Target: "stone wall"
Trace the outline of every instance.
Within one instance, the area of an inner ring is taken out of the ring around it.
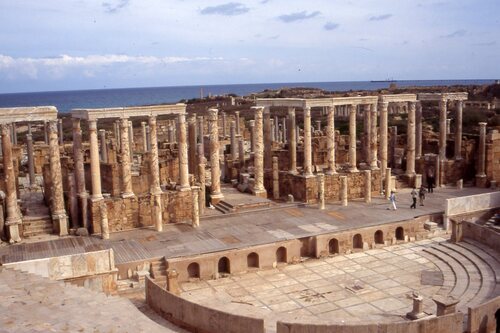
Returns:
[[[486,156],[486,171],[487,177],[489,181],[495,181],[500,185],[500,132],[494,130],[487,135]]]
[[[500,296],[497,297],[482,304],[474,307],[469,307],[468,312],[468,333],[473,333],[494,332],[496,327],[497,327],[496,322],[495,314],[500,308]]]
[[[289,322],[277,321],[277,333],[354,333],[385,333],[394,332],[417,333],[452,333],[463,332],[462,323],[464,315],[461,313],[456,313],[437,317],[409,322],[383,323],[361,324],[329,323],[311,323]]]
[[[114,260],[114,254],[112,249],[105,250],[72,255],[48,258],[32,260],[6,264],[4,266],[46,277],[52,280],[62,280],[77,285],[86,287],[93,290],[111,294],[116,292],[117,271]]]
[[[225,333],[264,333],[264,320],[261,318],[255,318],[227,313],[219,310],[206,307],[189,301],[173,294],[163,289],[147,278],[146,281],[146,301],[149,307],[164,318],[181,327],[185,328],[191,332],[208,333],[224,332]]]
[[[464,221],[462,224],[463,237],[472,239],[486,245],[491,248],[500,253],[500,236],[498,233],[492,232],[492,230],[475,223],[471,222]]]
[[[483,211],[491,209],[500,207],[500,192],[491,192],[480,194],[446,199],[445,215],[449,218],[459,215],[475,212]]]

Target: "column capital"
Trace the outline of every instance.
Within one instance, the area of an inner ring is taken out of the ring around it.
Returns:
[[[208,120],[211,121],[216,121],[218,117],[218,109],[216,109],[212,108],[214,109],[209,109],[208,112]]]
[[[487,125],[487,123],[485,122],[480,122],[477,124],[481,127],[486,127]]]

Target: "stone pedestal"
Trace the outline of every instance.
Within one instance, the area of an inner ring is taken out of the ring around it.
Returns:
[[[347,206],[348,204],[348,181],[347,176],[340,176],[340,185],[341,201],[341,205],[343,206]]]
[[[179,275],[175,269],[167,269],[167,290],[171,293],[175,295],[180,295],[180,290],[178,282],[178,275]]]
[[[452,219],[448,219],[451,224],[451,230],[452,232],[450,241],[453,243],[457,243],[462,241],[463,237],[463,226],[462,221]]]
[[[365,170],[364,173],[364,195],[365,203],[371,203],[371,191],[372,193],[371,186],[371,170]]]
[[[317,175],[318,191],[318,207],[320,210],[324,210],[325,208],[325,178],[324,174],[319,174]]]
[[[19,226],[22,221],[20,212],[17,203],[17,197],[15,173],[13,162],[10,126],[6,124],[2,124],[0,127],[2,143],[3,161],[4,172],[5,190],[6,218],[5,223],[7,230],[9,242],[12,243],[21,241],[19,230]]]
[[[423,318],[427,316],[425,312],[423,310],[423,297],[416,293],[413,293],[412,297],[413,299],[413,307],[412,311],[406,314],[406,317],[412,320],[417,320]]]
[[[62,179],[62,174],[60,160],[60,155],[58,135],[57,121],[51,121],[49,124],[49,155],[50,173],[52,184],[52,200],[51,211],[54,228],[58,232],[59,236],[63,236],[68,235],[68,218],[65,209],[64,197]]]
[[[252,110],[255,116],[255,142],[254,163],[255,177],[254,194],[259,197],[267,197],[267,193],[264,184],[264,138],[263,117],[264,109],[261,107],[252,107]]]
[[[456,184],[456,188],[460,190],[463,189],[463,179],[458,179],[460,180],[457,180]]]
[[[313,175],[312,168],[312,144],[311,121],[311,107],[305,107],[304,110],[304,176],[308,177]]]
[[[219,154],[218,111],[217,109],[210,109],[208,112],[208,119],[210,131],[210,155],[211,177],[211,200],[214,205],[218,203],[223,198],[223,194],[221,192],[220,180],[221,176]]]
[[[414,186],[417,190],[418,189],[422,186],[422,176],[421,174],[417,174],[415,175]]]
[[[436,303],[437,307],[436,316],[443,316],[448,314],[452,314],[456,312],[455,309],[456,305],[459,301],[459,300],[451,296],[445,296],[437,295],[433,297],[433,301]]]

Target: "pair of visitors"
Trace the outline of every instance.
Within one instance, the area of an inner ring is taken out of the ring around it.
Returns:
[[[412,201],[412,205],[409,207],[412,209],[416,209],[416,206],[418,193],[415,187],[414,187],[411,192]]]

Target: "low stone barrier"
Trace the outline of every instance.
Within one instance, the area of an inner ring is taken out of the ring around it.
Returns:
[[[500,235],[487,228],[477,224],[471,222],[463,221],[462,224],[462,231],[463,237],[472,239],[484,244],[498,252],[500,252]]]
[[[495,191],[497,192],[492,192],[475,195],[466,196],[446,199],[445,211],[444,218],[444,225],[447,229],[449,224],[449,219],[454,217],[488,210],[494,208],[500,207],[500,191]]]
[[[146,281],[146,301],[149,306],[164,318],[179,326],[198,333],[217,333],[221,332],[228,333],[264,333],[264,320],[260,318],[254,318],[232,314],[205,307],[177,296],[165,290],[147,278]]]
[[[491,300],[475,307],[469,307],[468,312],[468,333],[473,333],[494,332],[496,327],[496,322],[495,313],[500,310],[500,296],[499,296]]]
[[[398,333],[402,332],[409,333],[455,333],[463,331],[463,313],[455,313],[451,314],[417,321],[408,322],[361,324],[330,323],[320,324],[292,322],[277,322],[277,333]]]

